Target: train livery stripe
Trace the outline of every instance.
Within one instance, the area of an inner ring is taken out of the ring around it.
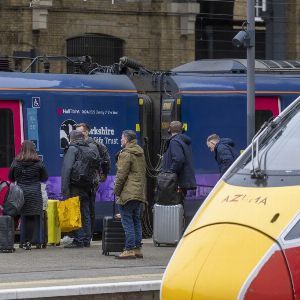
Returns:
[[[176,93],[179,94],[245,94],[248,92],[245,90],[234,90],[230,91],[226,90],[214,91],[208,90],[204,91],[204,90],[202,91],[180,91]],[[282,94],[295,94],[299,95],[300,93],[300,91],[256,91],[255,94],[277,94],[275,95]]]
[[[92,89],[72,89],[60,88],[62,89],[56,88],[52,88],[54,89],[48,88],[0,88],[0,91],[38,91],[57,92],[88,92],[107,93],[137,93],[137,90],[118,90]]]

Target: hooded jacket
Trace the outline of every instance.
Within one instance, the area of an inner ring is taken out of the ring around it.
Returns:
[[[41,190],[41,186],[40,182],[48,180],[48,175],[45,167],[42,161],[38,160],[26,161],[18,161],[14,160],[10,168],[8,178],[12,181],[16,181],[23,191],[25,201],[21,211],[21,215],[38,215],[42,214],[43,208],[43,203]]]
[[[233,140],[229,138],[221,138],[217,144],[216,145],[214,150],[215,154],[215,158],[218,164],[221,176],[223,175],[239,155],[237,151],[234,147],[235,145]]]
[[[124,149],[122,149],[118,157],[117,166],[117,172],[115,180],[115,186],[114,191],[117,198],[117,204],[123,205],[132,200],[138,200],[146,203],[145,196],[146,172],[146,167],[144,153],[143,149],[138,145],[136,140],[132,140],[134,141],[129,142]]]
[[[175,134],[168,140],[167,149],[163,156],[161,171],[166,172],[172,172],[177,174],[179,187],[186,189],[196,189],[197,186],[193,166],[192,156],[191,139],[187,135],[183,134]]]

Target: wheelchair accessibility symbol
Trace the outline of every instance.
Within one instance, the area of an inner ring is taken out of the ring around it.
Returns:
[[[32,108],[40,108],[40,97],[32,97]]]

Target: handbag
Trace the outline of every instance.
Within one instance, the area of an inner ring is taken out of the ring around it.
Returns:
[[[8,183],[9,186],[7,191],[5,197],[3,205],[3,214],[6,215],[14,217],[20,215],[22,207],[23,207],[25,201],[23,191],[19,185],[12,183]]]
[[[182,203],[182,196],[179,189],[178,188],[178,178],[176,173],[168,172],[160,172],[157,177],[157,203],[161,205],[176,205]]]
[[[82,226],[81,217],[79,196],[75,196],[62,201],[59,201],[57,206],[58,210],[59,225],[61,230],[61,232],[69,232],[71,231],[80,229]]]

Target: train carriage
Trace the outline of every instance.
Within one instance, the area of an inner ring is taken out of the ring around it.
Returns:
[[[91,137],[104,143],[108,148],[112,161],[112,169],[105,183],[102,183],[96,197],[97,201],[96,208],[97,213],[96,220],[97,231],[101,231],[101,218],[112,213],[113,185],[113,176],[115,172],[114,154],[120,150],[120,141],[122,130],[129,128],[134,130],[138,129],[139,118],[138,113],[138,99],[136,89],[129,79],[124,75],[101,74],[92,76],[80,75],[40,74],[8,73],[1,72],[0,77],[0,176],[3,181],[7,179],[8,169],[21,144],[24,139],[31,139],[36,145],[36,149],[46,165],[49,175],[49,179],[47,183],[47,189],[50,199],[60,199],[60,175],[64,149],[68,142],[68,135],[76,123],[85,122],[91,126]]]
[[[175,68],[166,81],[165,87],[168,92],[163,94],[162,107],[162,128],[167,128],[170,121],[174,119],[181,120],[184,124],[187,134],[192,138],[193,156],[198,187],[196,193],[190,193],[185,204],[187,216],[190,220],[211,189],[220,178],[219,171],[213,155],[207,148],[206,139],[211,133],[216,133],[223,137],[229,137],[235,141],[237,150],[241,151],[247,148],[246,132],[247,112],[247,85],[246,60],[209,60],[207,61],[197,61]],[[270,69],[270,61],[256,61],[255,96],[255,128],[257,132],[263,123],[275,117],[300,95],[300,75],[298,67],[282,68],[278,63],[276,69]],[[167,132],[162,130],[162,137],[168,138]]]

